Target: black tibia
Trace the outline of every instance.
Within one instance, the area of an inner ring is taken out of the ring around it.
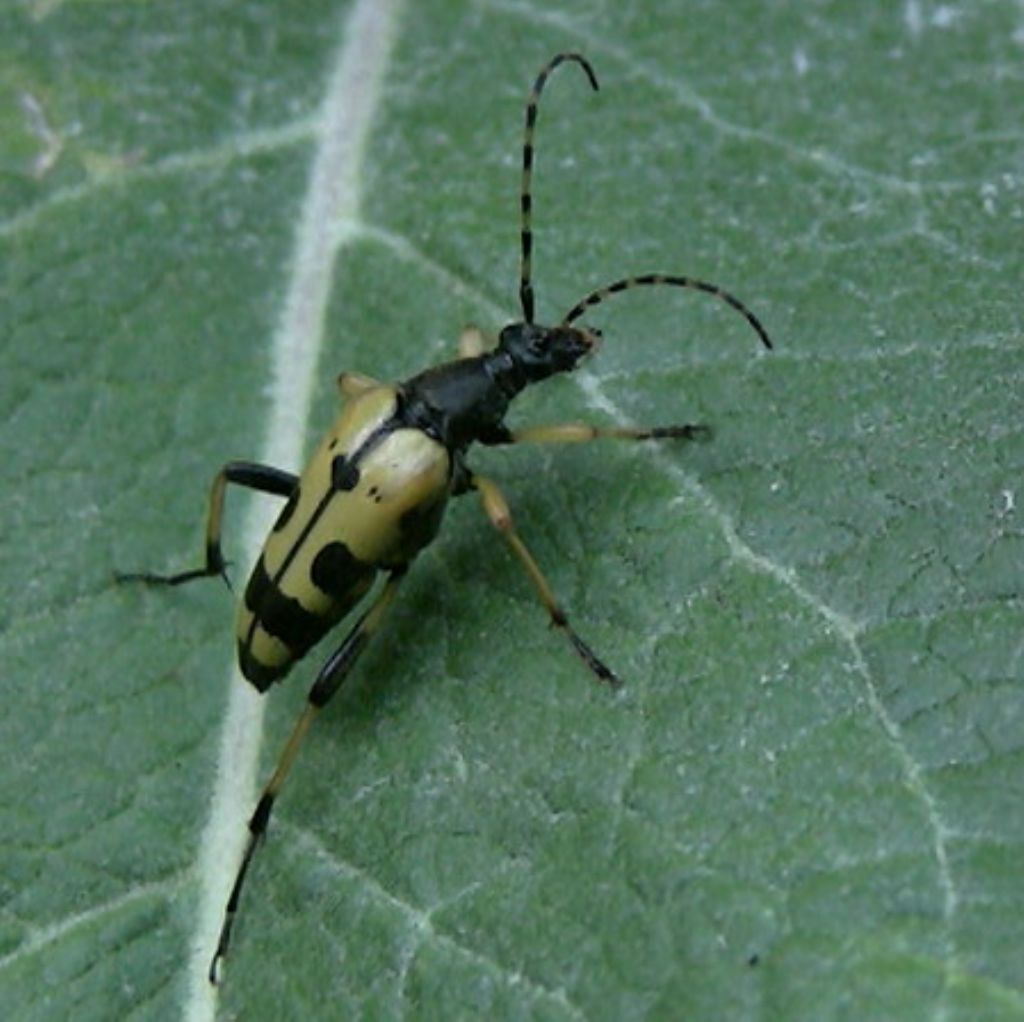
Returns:
[[[245,851],[226,906],[224,919],[215,952],[211,960],[208,976],[210,982],[216,984],[219,980],[219,962],[226,954],[230,941],[230,936],[240,899],[241,890],[257,844],[259,840],[265,832],[272,808],[274,799],[273,795],[265,791],[248,823],[249,835]]]

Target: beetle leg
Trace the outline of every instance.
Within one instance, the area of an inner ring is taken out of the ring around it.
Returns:
[[[385,585],[372,604],[352,628],[342,643],[321,668],[309,692],[306,705],[298,719],[283,749],[271,778],[267,783],[248,823],[249,837],[227,903],[217,946],[211,962],[208,975],[211,983],[218,983],[219,961],[226,956],[243,884],[257,845],[266,831],[274,802],[297,756],[303,740],[317,714],[337,691],[378,629],[386,611],[391,604],[406,568],[392,569]]]
[[[345,397],[353,398],[369,390],[382,386],[380,381],[361,373],[346,371],[339,374],[336,381],[340,392]]]
[[[617,688],[622,682],[577,634],[569,622],[536,562],[514,528],[509,507],[498,486],[488,478],[473,474],[468,484],[479,493],[485,512],[492,523],[503,536],[528,573],[542,603],[549,614],[551,625],[562,631],[566,636],[579,656],[598,679],[607,682]]]
[[[645,428],[637,427],[602,427],[579,423],[567,423],[536,426],[517,430],[506,430],[481,438],[482,443],[492,445],[503,445],[519,443],[572,443],[587,442],[601,438],[611,438],[637,440],[666,439],[707,440],[711,434],[710,428],[704,425],[692,424]]]
[[[478,328],[474,326],[468,326],[461,332],[458,342],[458,353],[460,358],[476,357],[495,347],[495,343],[491,340]]]
[[[337,378],[337,385],[341,393],[345,397],[353,398],[371,389],[381,386],[380,382],[364,374],[353,372],[341,372]]]
[[[254,490],[284,497],[290,496],[298,483],[297,476],[274,467],[250,462],[229,462],[213,479],[209,499],[204,567],[170,575],[146,572],[132,573],[114,573],[118,582],[140,581],[148,584],[177,585],[196,579],[220,575],[231,588],[221,550],[221,526],[223,514],[225,489],[229,482]]]

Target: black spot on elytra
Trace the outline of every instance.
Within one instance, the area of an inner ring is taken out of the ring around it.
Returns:
[[[259,623],[268,633],[281,640],[298,659],[316,643],[333,622],[309,611],[297,600],[284,594],[275,586],[261,609]]]
[[[344,543],[338,541],[326,544],[316,555],[312,562],[310,574],[314,585],[323,592],[337,599],[341,599],[350,593],[354,584],[366,571],[366,566],[356,558]]]
[[[255,617],[254,626],[258,626],[281,641],[298,660],[324,633],[332,622],[308,610],[297,600],[285,594],[266,571],[262,555],[254,568],[245,591],[245,604]]]
[[[383,501],[378,487],[375,485],[368,490],[368,496],[373,499],[375,503],[379,504]]]
[[[357,486],[360,478],[360,471],[357,465],[352,464],[343,454],[334,458],[332,462],[332,485],[335,490],[346,491],[351,491]]]
[[[246,607],[256,615],[267,592],[273,584],[267,573],[264,560],[262,555],[255,565],[249,578],[244,595],[244,602]]]
[[[260,662],[253,654],[248,644],[239,639],[238,646],[238,660],[240,669],[243,675],[259,692],[264,692],[275,682],[287,674],[291,666],[290,662],[280,665],[268,666]]]
[[[299,501],[300,493],[298,485],[296,485],[279,515],[273,527],[273,532],[279,532],[285,527],[292,516]]]

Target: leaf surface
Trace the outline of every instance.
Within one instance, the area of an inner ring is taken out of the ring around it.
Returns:
[[[660,270],[715,281],[751,305],[777,342],[768,356],[740,316],[707,296],[650,289],[613,299],[588,316],[606,340],[586,370],[523,395],[510,422],[704,423],[715,431],[709,444],[606,444],[475,451],[473,465],[501,481],[523,534],[580,631],[627,681],[619,696],[596,686],[545,618],[520,570],[470,498],[453,504],[440,538],[418,561],[386,630],[306,742],[249,879],[218,1008],[223,1018],[1024,1020],[1019,948],[1024,944],[1024,765],[1021,295],[1024,210],[1020,10],[1015,6],[564,3],[417,3],[404,6],[357,185],[362,208],[332,266],[312,412],[294,427],[307,450],[333,415],[340,369],[397,380],[451,355],[463,323],[493,331],[516,316],[519,165],[524,98],[539,67],[560,49],[585,52],[602,80],[597,96],[572,66],[552,77],[539,112],[534,204],[538,317],[554,322],[590,289],[627,274]],[[344,3],[38,3],[0,12],[0,455],[6,468],[0,546],[0,642],[6,710],[0,723],[0,1000],[14,1019],[201,1017],[189,974],[204,876],[200,853],[216,779],[233,652],[231,597],[216,583],[163,592],[114,585],[114,569],[180,570],[199,560],[208,483],[225,460],[259,457],[275,414],[273,368],[318,146],[320,105],[351,22]],[[330,640],[269,697],[259,776],[269,773]],[[233,558],[251,500],[232,492],[224,531]]]

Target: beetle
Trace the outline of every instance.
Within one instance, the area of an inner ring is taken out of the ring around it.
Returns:
[[[229,461],[216,476],[209,495],[204,566],[169,576],[146,572],[118,575],[119,580],[169,586],[227,574],[221,547],[221,525],[226,487],[230,484],[286,498],[238,603],[236,626],[238,663],[244,678],[262,693],[285,677],[294,664],[369,595],[379,574],[386,576],[382,586],[316,675],[304,707],[249,820],[246,846],[226,905],[219,937],[209,968],[210,982],[218,983],[220,963],[226,956],[245,878],[276,799],[314,718],[338,690],[379,628],[413,559],[436,537],[449,498],[476,491],[487,516],[526,571],[551,621],[598,680],[617,687],[620,679],[576,632],[515,526],[506,500],[494,481],[471,470],[466,457],[471,444],[576,443],[607,437],[635,440],[696,439],[708,433],[705,426],[691,424],[644,428],[559,424],[510,430],[504,419],[511,403],[527,386],[576,368],[597,346],[601,331],[576,324],[585,311],[626,290],[648,286],[673,286],[711,294],[743,315],[767,350],[774,346],[761,322],[740,300],[716,285],[692,277],[654,273],[622,278],[588,293],[552,328],[535,322],[532,277],[532,203],[533,139],[540,96],[551,73],[564,62],[579,65],[595,92],[599,85],[590,61],[576,52],[555,55],[537,74],[526,107],[520,199],[520,321],[506,324],[492,347],[477,328],[465,329],[459,340],[459,357],[391,385],[357,373],[342,373],[337,380],[344,406],[300,476],[263,464]]]

